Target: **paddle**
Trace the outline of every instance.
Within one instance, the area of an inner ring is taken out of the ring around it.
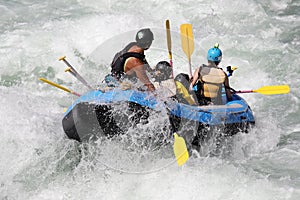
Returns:
[[[290,92],[290,89],[288,85],[276,85],[272,86],[264,86],[256,90],[244,90],[234,91],[234,93],[259,93],[265,95],[273,95],[282,94],[286,94]]]
[[[189,65],[190,78],[191,77],[192,77],[191,57],[191,56],[194,50],[194,38],[192,29],[192,25],[190,24],[182,24],[180,27],[181,38],[182,48],[188,59]]]
[[[166,20],[166,29],[167,41],[168,53],[170,61],[170,65],[173,67],[172,57],[172,53],[171,48],[172,50],[171,39],[170,24],[169,20]]]
[[[80,97],[81,95],[73,91],[72,91],[69,89],[55,83],[48,80],[44,78],[39,78],[39,80],[40,80],[51,85],[67,92],[77,96]]]
[[[178,166],[180,166],[182,165],[188,160],[189,156],[189,155],[184,138],[180,137],[175,131],[174,136],[174,142],[173,149],[175,157],[177,161]]]
[[[180,166],[182,165],[188,160],[189,156],[188,152],[184,138],[180,137],[177,133],[176,134],[175,127],[171,119],[170,120],[169,118],[172,129],[172,131],[174,136],[174,140],[173,149],[174,153],[178,166]],[[170,28],[170,24],[169,20],[166,20],[166,31],[167,41],[168,53],[170,61],[170,65],[173,67],[172,56],[172,46]],[[172,70],[172,77],[174,77],[173,73],[173,69]]]
[[[59,58],[59,61],[63,61],[68,67],[65,71],[65,72],[69,72],[76,78],[81,82],[87,87],[91,90],[93,89],[85,80],[75,69],[66,59],[66,56],[62,56],[64,57]]]
[[[180,166],[184,164],[188,159],[189,158],[189,154],[187,148],[185,140],[177,134],[175,130],[175,126],[171,118],[169,116],[169,119],[174,138],[173,150],[178,166]]]

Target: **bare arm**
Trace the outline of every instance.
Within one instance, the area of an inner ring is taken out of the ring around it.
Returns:
[[[134,70],[136,74],[136,75],[143,84],[147,87],[149,91],[154,91],[155,89],[154,85],[151,83],[146,73],[146,71],[144,65],[140,65],[140,66],[134,68]]]
[[[154,85],[151,83],[146,73],[146,69],[144,65],[139,59],[135,58],[129,58],[127,62],[126,63],[125,68],[125,72],[130,75],[130,74],[135,73],[138,79],[147,87],[149,91],[154,91],[155,89]]]
[[[197,68],[194,73],[192,78],[192,82],[190,84],[190,89],[191,91],[194,85],[197,81],[199,77],[199,68]]]
[[[226,95],[228,100],[231,101],[232,99],[232,95],[230,90],[229,81],[228,77],[225,72],[224,72],[226,76],[225,77],[225,81],[224,82]]]

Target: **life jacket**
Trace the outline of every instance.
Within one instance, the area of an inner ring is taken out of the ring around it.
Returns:
[[[212,98],[210,99],[221,97],[221,89],[226,77],[226,75],[222,69],[221,68],[211,67],[204,65],[202,65],[199,70],[200,93],[203,97],[208,98]]]
[[[134,57],[142,61],[143,63],[148,65],[148,64],[145,58],[145,55],[140,53],[132,52],[128,52],[129,49],[135,45],[137,45],[137,43],[136,42],[132,42],[129,44],[122,50],[115,55],[111,64],[111,72],[114,77],[118,80],[119,80],[125,76],[124,66],[127,59],[131,57]]]
[[[194,94],[191,94],[189,90],[189,83],[190,85],[189,77],[187,74],[181,73],[177,75],[174,80],[175,81],[176,91],[176,97],[179,102],[191,105],[196,105],[196,100],[195,102]]]

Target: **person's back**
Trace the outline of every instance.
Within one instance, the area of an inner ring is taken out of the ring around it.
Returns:
[[[217,66],[221,62],[222,56],[222,51],[218,47],[220,46],[216,45],[208,51],[207,59],[208,61],[208,65],[202,65],[197,69],[196,69],[194,73],[193,80],[191,83],[190,88],[191,90],[196,84],[197,88],[196,94],[199,105],[207,105],[212,103],[218,105],[223,104],[222,97],[222,88],[224,84],[226,95],[228,100],[232,100],[229,84],[228,78],[226,74],[222,69]]]
[[[189,75],[184,73],[179,73],[174,79],[176,87],[176,96],[177,100],[181,103],[192,105],[197,105],[196,101],[195,100],[195,96],[193,91],[189,91],[189,87],[190,81]]]
[[[137,78],[146,86],[149,91],[154,91],[155,88],[148,78],[146,71],[150,68],[145,58],[144,51],[148,49],[151,46],[153,38],[153,33],[148,29],[141,29],[136,35],[136,41],[129,44],[121,51],[116,54],[111,64],[111,73],[116,79],[120,81],[125,77],[132,80]]]

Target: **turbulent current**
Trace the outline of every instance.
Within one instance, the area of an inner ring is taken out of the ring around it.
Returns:
[[[16,1],[0,0],[0,134],[0,199],[6,200],[23,199],[172,199],[238,200],[300,199],[300,96],[299,91],[300,75],[300,0],[239,0],[217,1],[191,0],[184,1],[152,0],[148,1],[110,0],[60,0],[44,1],[30,0]],[[132,138],[123,138],[125,142],[100,140],[92,143],[81,144],[66,138],[61,123],[65,109],[77,98],[70,94],[40,82],[38,78],[43,77],[80,93],[87,92],[86,87],[65,71],[65,64],[57,60],[64,55],[88,81],[95,86],[100,85],[104,77],[110,71],[109,66],[114,54],[132,40],[137,30],[148,27],[154,31],[153,48],[145,52],[152,67],[160,60],[168,60],[168,54],[164,28],[166,19],[170,20],[171,26],[175,73],[183,72],[188,73],[188,66],[186,58],[181,49],[179,31],[180,24],[192,23],[195,42],[195,50],[191,58],[193,70],[202,63],[206,63],[206,51],[218,42],[223,52],[222,68],[229,65],[239,67],[230,78],[230,85],[236,89],[256,89],[266,85],[275,85],[288,84],[291,89],[290,94],[269,96],[258,94],[243,94],[242,96],[250,105],[255,115],[256,125],[248,134],[240,133],[233,137],[225,156],[211,156],[193,155],[183,167],[178,167],[174,161],[170,145],[160,150],[144,147],[140,140],[141,135],[156,134],[156,125],[165,121],[164,116],[154,116],[150,119],[149,124],[141,125],[129,131]]]

